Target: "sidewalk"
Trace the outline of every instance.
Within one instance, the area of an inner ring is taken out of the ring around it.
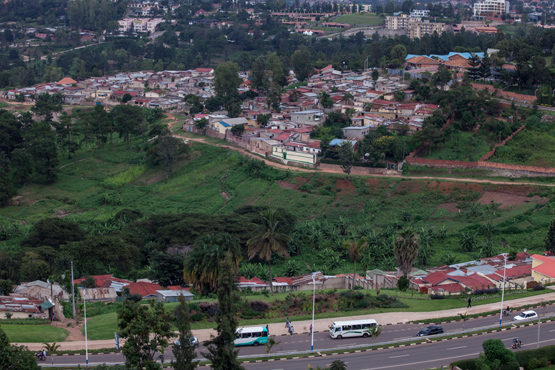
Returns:
[[[374,319],[381,325],[402,323],[415,320],[421,320],[456,316],[461,313],[474,314],[498,310],[501,308],[500,302],[476,306],[467,309],[465,308],[454,309],[432,312],[398,312],[375,314],[369,313],[368,315],[331,318],[327,319],[318,319],[314,321],[314,328],[315,332],[328,331],[331,324],[335,321],[364,319],[370,317]],[[542,295],[506,301],[505,306],[517,307],[527,305],[538,304],[544,301],[555,300],[555,293],[542,294]],[[114,348],[115,344],[114,339],[106,340],[88,341],[88,349]],[[59,342],[60,346],[60,350],[85,350],[85,341],[75,341],[73,342]],[[269,324],[269,329],[270,335],[283,335],[288,334],[284,321],[280,323]],[[301,321],[296,321],[292,321],[295,333],[308,333],[311,320]],[[193,330],[193,333],[200,342],[210,339],[210,336],[216,334],[214,329]],[[29,350],[35,351],[44,347],[43,343],[12,343],[12,344],[28,346]],[[123,343],[120,340],[120,347]]]

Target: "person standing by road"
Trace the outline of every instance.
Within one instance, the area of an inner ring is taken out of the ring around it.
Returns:
[[[269,331],[269,326],[267,323],[266,328],[267,331],[269,337],[270,334]]]
[[[468,298],[468,303],[467,308],[471,308],[471,297]]]
[[[311,323],[310,328],[309,335],[313,334],[312,333],[313,327]]]
[[[291,337],[293,333],[293,326],[291,322],[289,325],[289,331]]]
[[[290,327],[290,322],[288,317],[286,318],[286,322],[285,326],[286,328]]]

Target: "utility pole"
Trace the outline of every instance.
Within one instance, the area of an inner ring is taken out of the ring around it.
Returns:
[[[73,316],[75,324],[77,323],[75,305],[75,291],[74,284],[73,265],[73,261],[71,261],[71,271],[72,289],[72,294],[73,312]]]

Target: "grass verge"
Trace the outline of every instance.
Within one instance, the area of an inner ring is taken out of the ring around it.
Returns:
[[[69,333],[64,329],[55,327],[48,325],[2,325],[2,329],[5,331],[11,343],[32,343],[36,342],[39,337],[41,342],[60,342],[65,341]]]

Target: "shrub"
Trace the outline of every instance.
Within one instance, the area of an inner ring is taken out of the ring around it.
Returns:
[[[432,299],[444,299],[445,297],[445,295],[441,294],[431,294],[430,297]]]
[[[256,300],[257,301],[251,301],[250,303],[250,307],[256,312],[264,312],[268,311],[271,307],[271,306],[268,302]]]
[[[479,289],[474,290],[473,294],[476,295],[492,294],[496,294],[499,293],[499,289],[495,287],[491,288]]]
[[[191,316],[191,321],[196,322],[204,321],[203,320],[205,316],[202,313],[198,312]]]
[[[548,361],[546,357],[542,357],[540,358],[532,358],[528,363],[526,366],[526,369],[529,370],[540,368],[547,367],[548,363]]]
[[[541,285],[535,285],[534,287],[533,285],[533,290],[536,291],[545,290],[545,286]]]
[[[212,302],[214,303],[206,302],[200,302],[198,305],[201,311],[202,312],[211,316],[214,316],[218,310],[218,303]]]
[[[463,359],[465,360],[461,360],[451,363],[451,366],[460,368],[462,370],[477,370],[476,361],[476,359]]]

